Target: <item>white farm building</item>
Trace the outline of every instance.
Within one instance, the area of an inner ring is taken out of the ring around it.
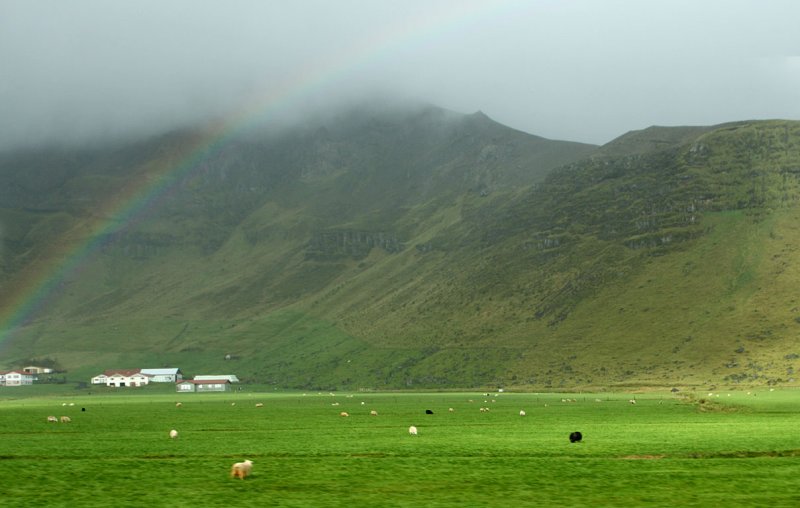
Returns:
[[[32,385],[34,378],[32,374],[19,370],[14,370],[10,371],[0,371],[0,386],[15,386]]]
[[[150,381],[150,377],[140,372],[141,369],[118,369],[114,370],[107,370],[102,374],[96,376],[91,379],[91,384],[104,384],[113,387],[137,387],[147,385]]]

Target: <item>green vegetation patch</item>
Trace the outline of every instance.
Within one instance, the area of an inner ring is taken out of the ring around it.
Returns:
[[[15,397],[20,388],[0,390],[0,493],[4,506],[345,506],[637,506],[706,506],[725,498],[726,506],[796,506],[800,499],[795,487],[800,468],[797,403],[800,395],[797,391],[712,393],[715,403],[743,410],[705,413],[684,398],[664,393],[537,394],[529,393],[392,393],[356,392],[270,393],[247,391],[219,394],[168,394],[147,390],[99,395],[56,393],[49,396]],[[229,478],[230,465],[245,459],[253,460],[253,474],[245,480]],[[47,423],[49,416],[70,416],[70,423]],[[568,435],[581,430],[584,440],[571,444]],[[417,426],[418,436],[407,432],[410,425]],[[178,430],[178,438],[169,438],[170,429]]]

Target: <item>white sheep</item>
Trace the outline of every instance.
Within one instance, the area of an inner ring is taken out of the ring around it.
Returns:
[[[371,410],[370,413],[371,416],[377,416],[378,414],[376,410]]]
[[[520,410],[519,415],[522,416],[526,416],[526,412],[524,410]]]
[[[60,420],[62,424],[63,423],[69,423],[71,422],[71,418],[68,416],[61,416]]]
[[[264,406],[264,404],[262,403],[257,403],[256,402],[255,407],[259,408]]]
[[[349,413],[345,412],[341,412],[340,415],[342,417],[349,417]]]
[[[173,439],[177,438],[178,434],[177,430],[173,429],[169,432],[169,437]]]
[[[181,407],[182,405],[182,403],[181,402],[178,402],[174,405],[177,407]]]
[[[252,466],[252,461],[248,460],[244,460],[246,461],[236,463],[232,465],[231,472],[231,478],[235,478],[237,477],[243,479],[251,474]]]
[[[631,399],[630,398],[629,403],[634,405],[636,404],[636,400],[635,399]]]
[[[410,426],[408,430],[410,435],[418,436],[418,432],[417,427],[412,425],[413,426]]]
[[[455,411],[454,408],[450,407],[448,410],[448,412],[452,412],[451,413]]]
[[[47,417],[47,422],[50,423],[57,423],[58,421],[57,417],[52,415]]]

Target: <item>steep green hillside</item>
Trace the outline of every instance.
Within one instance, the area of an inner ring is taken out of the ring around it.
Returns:
[[[505,128],[480,114],[460,116],[430,107],[402,113],[353,112],[287,133],[242,135],[201,160],[165,196],[132,221],[106,231],[95,253],[62,280],[39,311],[9,335],[0,354],[7,366],[31,357],[53,356],[78,379],[109,367],[178,365],[188,373],[232,371],[249,380],[302,388],[482,386],[489,384],[569,388],[589,386],[790,383],[799,365],[800,305],[795,300],[800,184],[800,124],[791,121],[747,122],[700,128],[653,128],[625,135],[597,151],[591,146],[546,140]],[[102,196],[151,173],[164,157],[180,160],[196,134],[187,132],[87,154],[72,154],[61,167],[59,154],[6,158],[0,178],[17,189],[2,196],[4,286],[20,288],[23,275],[61,251],[51,245],[79,243]],[[3,294],[3,305],[13,305],[14,291]],[[16,181],[22,163],[29,169]]]
[[[549,169],[593,151],[592,145],[548,140],[505,128],[480,113],[465,116],[430,107],[405,110],[354,110],[286,131],[245,131],[197,159],[209,136],[201,132],[180,132],[132,144],[80,151],[62,150],[5,155],[0,173],[0,220],[3,224],[2,281],[5,289],[0,298],[6,316],[27,299],[38,280],[56,279],[40,308],[9,334],[3,351],[10,364],[23,357],[54,355],[71,370],[137,361],[135,355],[178,353],[181,365],[213,365],[228,352],[252,351],[268,351],[274,340],[298,349],[291,333],[276,310],[294,307],[362,271],[369,257],[380,253],[396,255],[414,247],[407,242],[442,219],[440,211],[466,194],[486,197],[541,180]],[[132,217],[126,217],[122,206],[133,188],[171,178],[173,182]],[[57,270],[90,243],[94,246],[75,268],[59,274]],[[299,311],[304,320],[327,322],[327,317]],[[310,355],[327,346],[328,337],[320,337]],[[170,171],[195,158],[189,171]]]

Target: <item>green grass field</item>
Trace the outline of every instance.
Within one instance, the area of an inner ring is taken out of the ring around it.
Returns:
[[[571,506],[800,506],[800,391],[725,392],[686,398],[666,393],[629,394],[409,393],[298,393],[172,394],[148,390],[91,395],[76,391],[45,395],[20,388],[0,389],[0,503],[3,507],[280,506]],[[253,474],[244,481],[229,478],[230,464],[246,459],[254,461]],[[72,423],[46,423],[47,415],[71,417]],[[583,442],[571,444],[567,435],[573,430],[583,432]],[[409,436],[408,426],[418,426],[419,436]],[[173,427],[180,433],[177,439],[167,437]]]

